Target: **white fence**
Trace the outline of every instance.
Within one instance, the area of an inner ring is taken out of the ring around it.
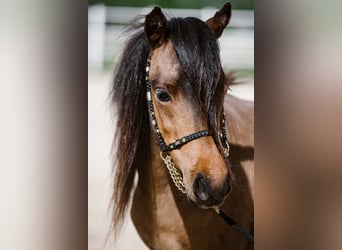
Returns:
[[[141,8],[129,7],[109,7],[102,5],[88,7],[88,66],[90,70],[102,71],[105,62],[114,62],[116,61],[125,38],[122,36],[122,32],[127,24],[139,15],[144,15],[150,12],[152,7]],[[230,23],[220,39],[221,55],[222,63],[224,68],[233,69],[254,69],[254,11],[238,10],[233,9]],[[206,20],[212,16],[218,10],[210,7],[201,9],[162,9],[167,17],[184,17],[191,16]]]

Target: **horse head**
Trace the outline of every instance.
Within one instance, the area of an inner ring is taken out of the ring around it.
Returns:
[[[146,79],[148,86],[148,101],[150,101],[151,124],[157,135],[156,139],[161,143],[163,155],[170,155],[182,175],[185,193],[190,201],[201,208],[208,208],[221,205],[231,190],[231,172],[229,163],[223,154],[226,146],[220,138],[224,125],[223,100],[228,87],[224,75],[219,56],[219,49],[217,41],[229,21],[231,13],[231,5],[228,3],[211,18],[205,22],[195,18],[175,18],[167,20],[160,8],[156,7],[145,17],[144,29],[150,48],[150,54],[147,69]]]

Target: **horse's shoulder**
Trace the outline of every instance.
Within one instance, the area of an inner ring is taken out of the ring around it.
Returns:
[[[254,147],[254,102],[250,101],[243,100],[236,97],[228,94],[225,98],[224,103],[224,107],[226,115],[226,123],[228,135],[228,139],[230,143],[245,147],[245,146],[250,147]]]

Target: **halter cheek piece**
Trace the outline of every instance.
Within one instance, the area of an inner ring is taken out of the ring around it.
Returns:
[[[161,150],[160,155],[165,164],[169,171],[171,177],[173,181],[176,186],[182,193],[186,193],[186,190],[183,181],[182,175],[176,167],[175,163],[172,161],[171,156],[167,153],[184,145],[194,140],[207,136],[211,136],[209,130],[201,130],[176,140],[170,144],[166,144],[164,139],[160,132],[157,121],[155,115],[151,91],[151,84],[149,80],[149,71],[151,63],[151,57],[149,56],[147,61],[146,72],[146,81],[147,91],[146,96],[148,104],[151,120],[155,133],[156,133]],[[221,210],[217,207],[214,207],[214,209],[219,216],[228,224],[235,230],[240,233],[249,240],[253,242],[254,240],[254,236],[228,216]],[[229,146],[225,126],[225,118],[224,109],[222,108],[221,130],[219,134],[223,148],[224,157],[229,157]],[[162,155],[166,152],[166,156]]]

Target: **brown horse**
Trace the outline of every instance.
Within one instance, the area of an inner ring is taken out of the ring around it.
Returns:
[[[247,230],[253,231],[253,174],[254,144],[253,131],[254,121],[253,114],[254,110],[253,103],[241,100],[226,94],[230,82],[222,70],[219,54],[218,39],[229,22],[231,11],[231,3],[227,3],[214,16],[205,22],[195,18],[174,18],[167,20],[159,8],[155,7],[145,18],[144,24],[135,26],[123,52],[115,73],[112,92],[113,101],[118,109],[118,120],[116,136],[117,145],[113,201],[114,205],[113,220],[115,231],[119,229],[131,198],[131,192],[135,189],[131,211],[132,219],[139,234],[146,245],[152,249],[250,249],[254,246],[220,219],[212,208],[219,207]],[[134,177],[138,173],[138,183],[134,189]]]

